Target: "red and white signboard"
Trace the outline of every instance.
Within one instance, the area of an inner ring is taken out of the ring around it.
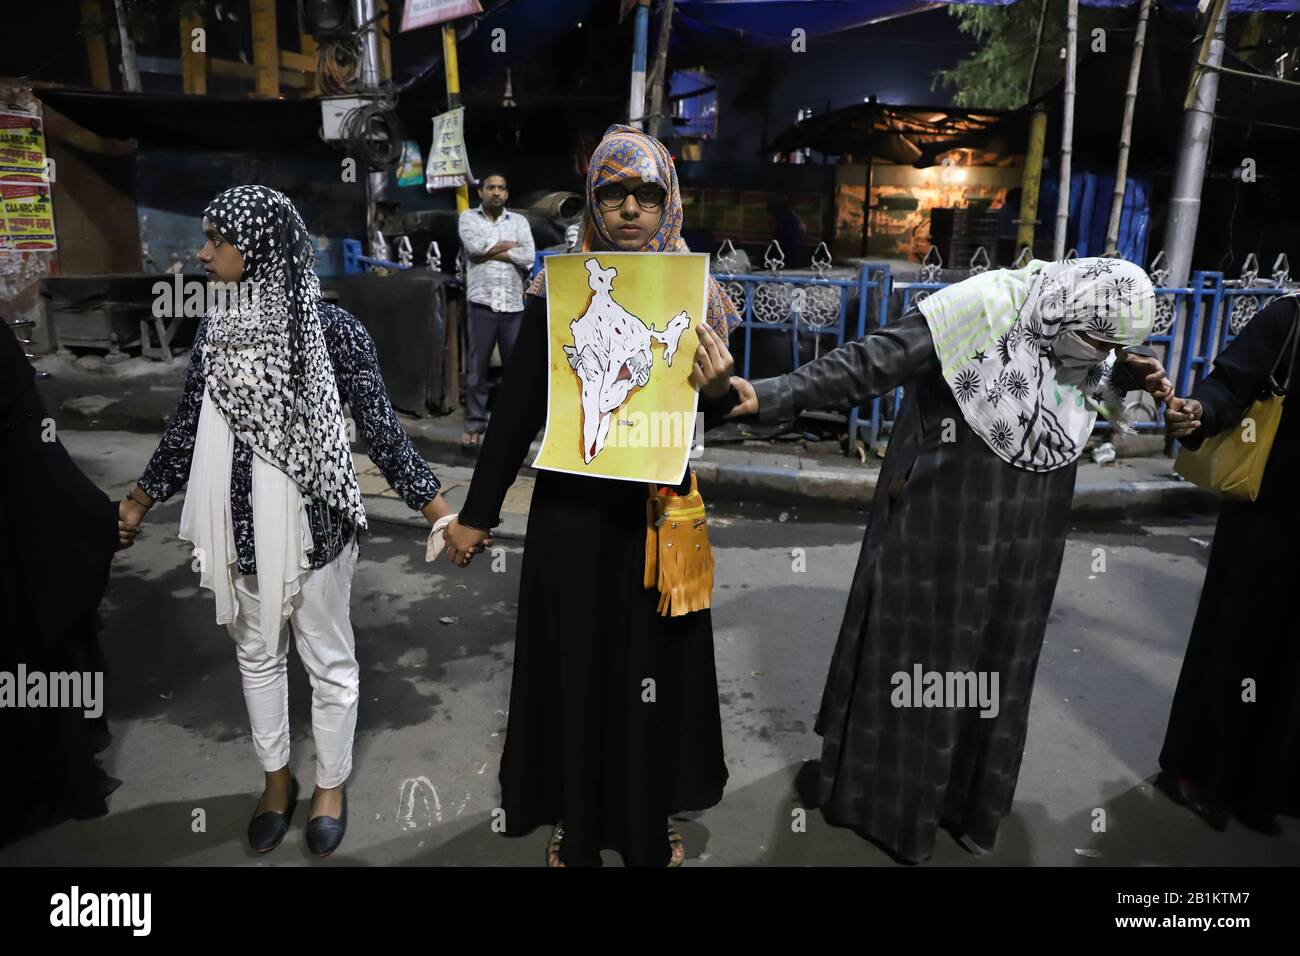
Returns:
[[[479,0],[409,0],[405,5],[400,32],[404,32],[449,21],[461,17],[482,13],[482,7]]]

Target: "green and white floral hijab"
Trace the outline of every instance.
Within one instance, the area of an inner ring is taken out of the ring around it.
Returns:
[[[916,305],[927,319],[944,376],[968,423],[998,456],[1014,466],[1033,471],[1050,471],[1069,465],[1081,455],[1101,408],[1115,422],[1123,421],[1123,393],[1110,384],[1114,353],[1094,364],[1066,365],[1061,358],[1069,332],[1085,332],[1095,338],[1123,346],[1139,344],[1151,331],[1154,314],[1154,288],[1139,266],[1119,259],[1085,258],[1048,263],[1037,259],[1021,270],[990,270],[931,294]]]

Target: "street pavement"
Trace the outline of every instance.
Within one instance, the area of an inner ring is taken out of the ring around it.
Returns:
[[[313,774],[308,685],[295,651],[290,667],[294,766],[305,791],[291,833],[281,848],[262,858],[246,847],[243,834],[260,788],[231,641],[214,623],[211,596],[199,591],[187,548],[176,536],[182,498],[155,506],[135,547],[118,555],[103,608],[107,709],[114,741],[103,757],[108,772],[124,781],[104,818],[64,824],[0,851],[0,865],[542,865],[547,831],[506,838],[492,829],[508,700],[521,542],[508,534],[468,569],[423,562],[425,532],[387,519],[409,514],[359,458],[374,531],[362,548],[351,596],[362,692],[347,838],[339,852],[321,863],[309,855],[301,838]],[[1283,817],[1284,834],[1269,838],[1236,826],[1219,835],[1153,789],[1151,782],[1212,536],[1212,518],[1197,517],[1075,525],[1070,538],[1036,682],[1027,748],[1014,805],[992,857],[973,858],[942,833],[931,866],[1275,865],[1300,863],[1300,821]],[[718,568],[712,613],[729,782],[722,804],[682,822],[689,865],[895,865],[876,847],[799,806],[794,777],[821,752],[813,721],[861,540],[864,513],[738,503],[711,507],[711,534]],[[157,437],[129,432],[60,430],[59,435],[86,473],[116,497],[139,475]],[[434,466],[458,499],[469,471],[460,463]],[[512,499],[505,523],[517,532],[526,520],[527,484]]]

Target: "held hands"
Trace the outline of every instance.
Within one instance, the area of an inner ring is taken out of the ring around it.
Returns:
[[[117,550],[123,550],[132,546],[141,529],[142,520],[148,509],[133,500],[127,498],[119,501],[118,539]]]
[[[1143,388],[1157,400],[1166,404],[1165,414],[1166,434],[1175,438],[1187,437],[1200,428],[1203,411],[1201,403],[1195,399],[1174,397],[1173,387],[1160,362],[1156,358],[1121,352],[1119,358],[1136,374],[1144,376]]]
[[[474,555],[482,552],[493,543],[489,532],[463,525],[457,520],[453,520],[445,529],[443,533],[449,560],[461,567],[467,567]]]
[[[1173,397],[1168,400],[1165,413],[1166,434],[1171,437],[1180,438],[1188,436],[1200,428],[1203,408],[1200,402],[1194,399]]]

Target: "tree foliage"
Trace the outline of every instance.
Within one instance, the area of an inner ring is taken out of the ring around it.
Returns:
[[[1041,0],[1021,0],[1008,6],[954,5],[948,7],[949,15],[956,19],[960,30],[980,43],[981,49],[952,68],[936,71],[933,88],[945,87],[954,91],[953,103],[962,107],[1012,109],[1022,107],[1030,98],[1026,94],[1037,36],[1039,18],[1044,9]],[[1044,91],[1063,80],[1065,63],[1061,53],[1066,42],[1067,0],[1048,0],[1041,48],[1034,81],[1034,94]],[[1098,8],[1081,7],[1079,18],[1079,51],[1081,55],[1087,48],[1092,28],[1114,18]]]

